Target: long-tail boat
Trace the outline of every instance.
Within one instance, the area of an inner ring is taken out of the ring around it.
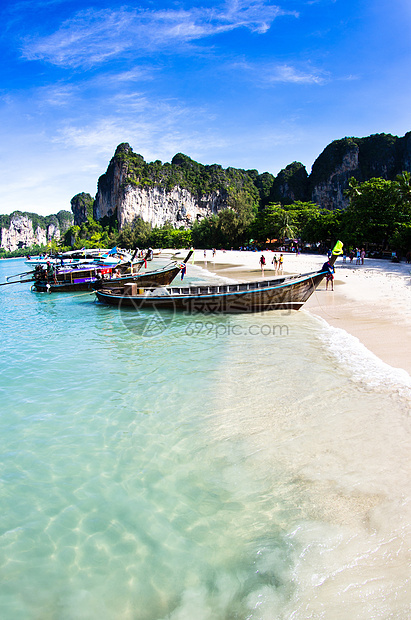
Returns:
[[[38,265],[46,265],[49,263],[58,266],[86,265],[95,264],[110,266],[114,266],[122,262],[129,261],[136,258],[137,252],[132,256],[128,251],[119,249],[115,247],[110,250],[104,249],[89,249],[75,250],[54,254],[35,257],[29,257],[24,263],[34,269]],[[148,252],[146,256],[137,261],[142,263],[147,260]]]
[[[64,267],[57,268],[51,265],[45,268],[38,266],[34,273],[34,282],[31,288],[38,292],[73,292],[103,288],[108,289],[114,286],[118,287],[127,283],[137,283],[141,286],[168,286],[184,267],[192,253],[191,251],[182,263],[175,262],[158,269],[140,273],[135,271],[135,264],[131,262],[122,263],[113,267],[93,264]],[[141,267],[140,260],[136,266]]]
[[[322,270],[305,274],[281,277],[270,280],[265,280],[247,283],[160,288],[155,286],[142,287],[137,283],[129,283],[119,287],[105,288],[96,291],[97,299],[103,303],[115,305],[119,307],[131,307],[137,310],[151,308],[158,310],[164,309],[181,310],[188,314],[195,313],[240,313],[273,310],[298,310],[308,299],[323,279],[330,271],[324,264]],[[341,252],[342,245],[339,241],[334,249],[328,264],[332,268],[337,257]]]

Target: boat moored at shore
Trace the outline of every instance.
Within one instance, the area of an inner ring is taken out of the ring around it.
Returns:
[[[146,287],[169,285],[185,266],[186,262],[193,252],[190,252],[182,263],[173,262],[156,270],[140,272],[144,259],[136,262],[125,262],[113,267],[94,264],[63,267],[56,267],[50,264],[37,266],[34,273],[34,282],[31,288],[38,292],[70,292],[99,289],[104,287],[108,289],[124,285],[130,281]]]
[[[122,307],[132,307],[137,310],[148,308],[180,310],[190,313],[232,313],[255,312],[270,310],[284,310],[288,309],[297,310],[304,304],[324,277],[327,272],[315,272],[307,274],[247,283],[207,286],[174,287],[164,288],[155,287],[145,288],[136,283],[127,284],[120,287],[103,288],[96,291],[97,298],[101,302]]]
[[[100,302],[120,307],[131,307],[137,310],[149,308],[157,310],[165,309],[182,311],[188,314],[197,313],[214,313],[212,314],[258,312],[270,310],[298,310],[309,298],[323,279],[330,273],[337,257],[341,252],[342,245],[339,241],[334,249],[330,258],[320,271],[299,275],[295,275],[266,280],[234,284],[160,288],[156,287],[142,287],[137,283],[127,284],[119,287],[103,288],[95,292]]]

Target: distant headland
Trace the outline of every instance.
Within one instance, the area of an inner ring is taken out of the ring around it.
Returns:
[[[404,171],[411,171],[411,131],[401,137],[385,134],[376,134],[362,138],[348,137],[331,142],[316,159],[309,174],[302,163],[293,161],[276,175],[251,169],[225,168],[218,164],[204,165],[181,153],[176,154],[170,163],[163,163],[159,160],[149,163],[126,142],[117,147],[105,173],[99,179],[96,197],[82,191],[71,199],[71,211],[61,211],[57,214],[44,217],[28,212],[15,212],[10,215],[0,216],[0,247],[8,251],[47,243],[52,239],[58,240],[72,224],[79,226],[91,216],[97,221],[116,218],[119,230],[139,219],[154,226],[170,224],[176,228],[190,229],[194,223],[218,213],[237,201],[247,201],[260,210],[270,203],[291,204],[296,201],[312,202],[324,209],[344,209],[348,204],[348,197],[344,194],[351,177],[363,182],[375,177],[391,180]]]

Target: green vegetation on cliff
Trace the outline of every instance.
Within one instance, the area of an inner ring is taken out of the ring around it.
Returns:
[[[74,196],[71,200],[71,207],[76,220],[78,214],[86,218],[93,217],[93,211],[94,199],[89,193],[83,192]]]
[[[273,182],[268,202],[279,202],[283,204],[291,204],[295,201],[306,201],[308,198],[308,175],[305,166],[299,162],[293,162],[281,170]]]
[[[117,230],[117,221],[113,218],[108,218],[99,222],[89,216],[87,220],[80,225],[73,225],[67,230],[63,238],[62,250],[67,250],[71,248],[76,249],[81,249],[82,247],[93,248],[110,248],[117,244],[118,233]]]
[[[124,183],[138,187],[148,187],[159,186],[169,191],[178,186],[189,191],[193,195],[199,198],[219,192],[223,199],[229,203],[231,196],[241,194],[251,200],[255,208],[258,208],[261,199],[268,196],[274,177],[268,173],[259,175],[257,171],[248,171],[231,167],[225,169],[219,164],[205,165],[201,164],[181,153],[176,154],[170,163],[163,163],[158,160],[147,164],[141,155],[134,153],[129,144],[125,143],[118,146],[113,160],[119,164],[125,166],[126,172],[126,179]]]
[[[286,238],[297,239],[299,244],[316,243],[329,247],[338,237],[343,241],[346,250],[352,247],[365,247],[375,251],[394,248],[399,254],[404,254],[411,249],[411,173],[404,172],[392,181],[380,178],[373,178],[362,183],[352,177],[347,192],[350,202],[348,209],[329,211],[311,202],[295,201],[289,205],[270,203],[257,212],[250,196],[241,192],[233,192],[230,198],[230,206],[216,214],[195,223],[191,230],[177,229],[170,223],[154,228],[140,218],[119,232],[114,220],[97,222],[90,217],[80,226],[73,226],[67,232],[59,249],[90,247],[112,247],[116,245],[132,249],[138,247],[167,247],[228,248],[253,244],[261,248],[265,247],[268,239],[276,239],[278,244],[282,244]],[[30,248],[22,251],[32,253],[38,248]],[[0,250],[0,255],[11,256]]]
[[[404,138],[399,138],[390,134],[381,133],[362,138],[348,137],[331,142],[314,162],[309,180],[311,189],[323,183],[328,183],[334,174],[346,174],[348,178],[354,175],[359,181],[364,181],[373,177],[380,177],[392,180],[404,167],[403,157],[404,143]],[[351,169],[347,160],[351,157],[357,164],[355,169]]]
[[[53,225],[59,228],[64,233],[71,224],[73,220],[73,214],[69,211],[62,210],[55,214],[46,216],[42,216],[35,213],[29,212],[14,211],[9,215],[0,215],[0,228],[5,228],[9,229],[13,218],[22,217],[29,219],[31,221],[34,233],[39,228],[46,230],[49,225]]]

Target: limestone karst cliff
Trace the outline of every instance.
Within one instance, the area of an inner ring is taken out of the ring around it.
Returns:
[[[57,214],[43,217],[33,213],[24,213],[16,211],[9,216],[0,216],[0,248],[4,248],[7,252],[12,252],[18,249],[26,248],[36,245],[45,245],[52,239],[58,240],[63,233],[73,224],[73,217],[71,213],[67,211],[61,211]]]
[[[344,191],[348,186],[349,178],[354,177],[361,182],[377,177],[393,180],[397,174],[411,170],[411,131],[403,137],[399,138],[390,134],[377,134],[363,138],[346,138],[334,141],[326,147],[314,163],[308,181],[308,194],[312,201],[328,209],[345,208],[348,204],[348,198],[344,195]]]
[[[308,192],[308,175],[305,167],[299,162],[294,162],[288,165],[285,169],[281,170],[273,182],[269,197],[269,202],[281,203],[283,204],[292,203],[296,201],[306,201],[310,200]]]
[[[82,223],[86,221],[89,216],[93,217],[93,210],[94,200],[92,196],[88,193],[83,192],[78,194],[71,199],[71,207],[74,219],[74,225],[78,226]]]
[[[344,193],[352,176],[361,182],[376,176],[391,180],[404,171],[411,171],[411,131],[401,137],[385,134],[377,134],[361,138],[349,137],[334,141],[328,145],[315,161],[309,175],[303,164],[293,161],[275,176],[268,172],[260,173],[255,169],[245,170],[230,167],[225,169],[219,165],[203,165],[180,153],[174,156],[170,164],[159,161],[148,163],[126,143],[119,145],[104,174],[99,178],[96,197],[81,192],[71,199],[72,214],[63,210],[56,215],[43,217],[31,213],[15,212],[9,216],[0,216],[0,247],[10,251],[35,245],[44,245],[48,240],[62,236],[73,223],[79,225],[92,215],[97,220],[116,217],[120,229],[139,217],[157,227],[169,222],[175,227],[188,229],[197,221],[228,207],[248,203],[259,209],[271,202],[289,204],[295,201],[310,201],[330,210],[347,207],[348,199]]]
[[[230,168],[225,170],[219,165],[205,166],[182,154],[177,154],[170,164],[160,162],[146,163],[142,156],[134,153],[129,144],[125,143],[118,146],[105,174],[100,177],[94,207],[94,217],[98,220],[116,215],[120,228],[139,217],[155,226],[160,226],[168,222],[180,227],[189,228],[197,220],[216,213],[221,209],[229,206],[238,195],[246,195],[258,204],[258,189],[246,171]]]
[[[125,142],[118,146],[105,174],[100,177],[94,205],[94,218],[99,220],[105,217],[117,216],[120,228],[139,217],[156,227],[170,221],[174,226],[188,228],[196,221],[231,205],[236,194],[247,194],[260,208],[269,202],[291,203],[297,200],[313,202],[326,209],[346,208],[348,200],[344,193],[352,176],[361,181],[376,177],[391,179],[405,170],[411,171],[411,132],[401,138],[387,134],[377,134],[363,138],[346,138],[335,141],[328,145],[315,161],[309,175],[302,163],[293,162],[275,176],[267,172],[260,174],[256,170],[224,169],[220,165],[205,166],[180,153],[175,156],[171,163],[154,162],[148,163]],[[81,215],[81,209],[76,208],[75,213]]]

